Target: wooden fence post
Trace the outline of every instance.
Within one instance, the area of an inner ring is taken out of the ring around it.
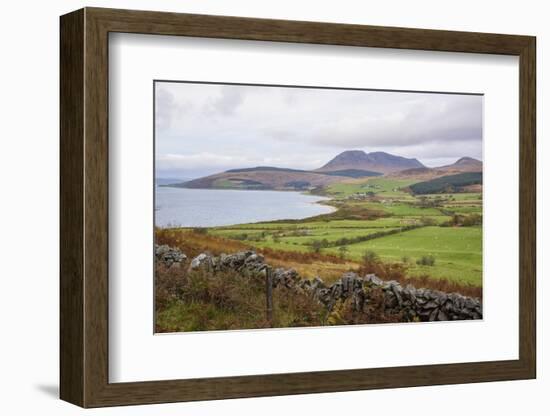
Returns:
[[[266,267],[266,318],[270,326],[274,325],[273,324],[273,296],[272,298],[273,292],[273,279],[272,272],[270,267]]]

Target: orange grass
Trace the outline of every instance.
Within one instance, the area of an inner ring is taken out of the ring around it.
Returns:
[[[208,252],[214,255],[224,253],[228,254],[246,250],[253,250],[263,255],[268,263],[274,267],[293,268],[303,277],[308,278],[319,276],[328,283],[338,279],[344,272],[357,270],[361,264],[347,260],[334,255],[310,252],[299,252],[276,250],[269,248],[257,248],[244,242],[192,231],[185,229],[156,229],[156,244],[165,244],[179,249],[189,257],[194,257],[203,252]]]
[[[404,285],[410,284],[418,288],[426,288],[450,293],[455,292],[468,296],[482,298],[482,287],[461,284],[444,279],[436,279],[426,276],[410,277],[407,272],[407,266],[402,263],[386,263],[379,261],[374,261],[361,263],[348,260],[334,255],[311,252],[296,252],[254,247],[244,242],[185,229],[155,229],[156,244],[165,244],[179,249],[189,257],[194,257],[203,252],[208,252],[214,255],[224,253],[228,254],[246,250],[252,250],[262,254],[265,258],[267,263],[274,267],[293,268],[304,278],[310,278],[318,276],[330,284],[339,278],[344,272],[353,271],[361,275],[368,273],[373,273],[383,280],[395,280]]]

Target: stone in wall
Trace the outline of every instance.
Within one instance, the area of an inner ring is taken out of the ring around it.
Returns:
[[[173,266],[178,267],[181,263],[186,261],[187,256],[177,249],[172,248],[167,245],[155,245],[155,255],[156,261],[162,263],[165,267],[169,268]]]

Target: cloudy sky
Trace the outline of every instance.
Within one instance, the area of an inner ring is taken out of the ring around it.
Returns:
[[[182,178],[194,178],[234,168],[261,166],[273,166],[315,170],[344,150],[382,151],[406,157],[414,157],[430,167],[452,163],[463,156],[482,159],[482,96],[465,95],[324,89],[155,82],[155,125],[157,177]]]

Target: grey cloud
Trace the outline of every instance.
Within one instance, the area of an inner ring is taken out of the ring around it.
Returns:
[[[181,118],[185,113],[187,111],[191,109],[193,104],[185,100],[178,100],[172,91],[161,84],[157,84],[155,91],[155,127],[159,130],[167,130],[171,128],[175,120]]]
[[[404,146],[443,140],[447,142],[462,141],[480,141],[482,136],[482,124],[481,97],[469,97],[465,100],[455,96],[446,100],[441,96],[434,99],[426,99],[420,100],[412,105],[400,107],[398,103],[392,113],[386,114],[377,113],[373,115],[368,108],[356,112],[350,117],[333,120],[320,127],[309,136],[310,140],[329,145],[362,146]]]
[[[159,154],[174,154],[190,157],[203,154],[217,155],[217,160],[224,160],[223,166],[240,166],[243,162],[248,166],[268,164],[299,168],[311,168],[327,161],[343,150],[358,148],[368,151],[380,150],[408,157],[414,157],[429,165],[466,156],[481,158],[482,148],[482,96],[440,94],[313,89],[181,83],[162,83],[157,92],[157,125],[165,129],[161,135],[157,135],[157,147]],[[194,158],[193,169],[213,171],[221,166],[211,158]],[[189,160],[182,159],[177,167],[182,169]]]
[[[245,94],[241,87],[237,86],[222,86],[220,89],[220,95],[212,100],[211,105],[210,111],[214,113],[218,113],[225,116],[229,116],[233,114],[239,107],[243,103]]]
[[[169,127],[171,123],[171,117],[173,110],[174,105],[175,107],[174,97],[172,93],[165,89],[157,89],[156,92],[156,110],[155,119],[156,127],[160,129],[165,129]]]

